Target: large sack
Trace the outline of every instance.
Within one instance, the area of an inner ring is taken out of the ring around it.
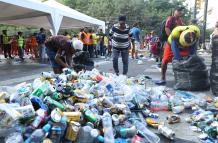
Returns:
[[[187,59],[179,61],[174,60],[173,63],[173,70],[176,83],[174,87],[176,89],[182,90],[197,91],[207,90],[209,88],[208,71],[206,67],[206,66],[201,58],[197,56],[192,56]]]
[[[212,47],[211,45],[212,51],[212,61],[210,75],[210,80],[212,93],[216,96],[218,96],[218,35],[214,35],[216,36],[213,36],[212,41]]]

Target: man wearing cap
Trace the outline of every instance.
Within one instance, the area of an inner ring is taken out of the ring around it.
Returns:
[[[158,81],[155,83],[161,85],[166,83],[166,76],[167,64],[173,60],[180,60],[183,58],[181,57],[186,57],[190,55],[194,55],[196,52],[196,44],[200,36],[200,30],[197,26],[193,25],[188,25],[190,26],[179,26],[174,29],[170,35],[168,39],[168,41],[165,47],[164,52],[162,63],[162,67],[164,65],[166,68],[164,68],[164,70],[161,75],[161,81]]]
[[[73,42],[66,37],[66,36],[59,35],[57,36],[53,36],[47,39],[45,43],[46,47],[46,52],[48,56],[52,67],[55,74],[59,74],[63,72],[62,71],[63,68],[72,67],[72,56],[75,52],[76,49],[78,49],[82,50],[83,46],[83,43],[79,40],[74,40]]]
[[[123,65],[123,75],[126,75],[128,71],[128,65],[129,51],[128,51],[130,47],[129,34],[130,30],[128,25],[126,23],[126,16],[120,16],[119,19],[119,23],[114,25],[111,30],[111,32],[113,36],[112,40],[113,54],[113,67],[116,74],[117,75],[119,75],[118,60],[120,54],[121,54]]]

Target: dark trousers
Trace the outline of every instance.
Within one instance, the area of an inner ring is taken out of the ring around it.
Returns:
[[[122,60],[123,64],[123,74],[126,75],[128,71],[128,67],[129,53],[128,49],[124,49],[120,50],[116,49],[113,49],[113,66],[115,73],[119,74],[117,73],[119,73],[118,61],[120,53],[121,53]]]
[[[7,58],[9,56],[11,59],[11,45],[9,44],[3,44],[4,53],[4,57]]]
[[[100,56],[105,56],[105,51],[106,53],[105,49],[105,46],[102,44],[100,44]]]
[[[83,44],[83,51],[88,51],[88,45],[87,44]]]
[[[97,45],[95,44],[93,46],[94,52],[96,59],[98,56]]]
[[[18,47],[18,54],[20,59],[23,60],[24,60],[24,48],[22,47]]]
[[[94,47],[93,44],[92,45],[88,45],[88,51],[91,58],[93,58]]]

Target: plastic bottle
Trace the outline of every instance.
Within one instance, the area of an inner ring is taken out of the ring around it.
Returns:
[[[5,139],[5,143],[23,143],[23,139],[22,134],[18,132],[16,132],[9,134]]]
[[[140,136],[144,138],[145,140],[145,142],[152,143],[159,143],[160,139],[157,135],[150,131],[146,126],[146,124],[141,122],[137,120],[134,120],[132,121],[133,123],[136,127],[138,131],[139,134],[140,132]]]
[[[114,137],[113,133],[112,120],[111,115],[109,113],[105,112],[103,115],[102,120],[104,132],[104,142],[107,143],[114,143]]]
[[[46,116],[47,116],[47,111],[45,111],[45,110],[40,108],[40,109],[37,110],[36,113],[37,111],[37,116],[36,117],[32,123],[31,125],[35,128],[36,128],[44,121]]]
[[[41,143],[45,137],[46,137],[49,132],[51,128],[51,125],[50,124],[46,124],[42,129],[37,129],[33,132],[29,138],[28,137],[26,141],[25,139],[25,143],[33,143],[31,142],[37,143]]]
[[[150,106],[150,110],[153,112],[162,111],[168,111],[169,110],[168,107],[168,102],[153,101],[152,101]]]
[[[62,130],[61,126],[56,126],[56,125],[51,128],[49,139],[50,138],[51,139],[53,143],[60,143],[61,141],[62,134]]]
[[[78,135],[78,137],[76,143],[92,143],[92,140],[90,140],[91,138],[91,130],[92,130],[94,125],[92,123],[88,122],[86,126],[80,128]]]
[[[49,84],[46,82],[43,83],[30,94],[30,96],[35,96],[40,97],[47,94],[47,93],[49,89]]]

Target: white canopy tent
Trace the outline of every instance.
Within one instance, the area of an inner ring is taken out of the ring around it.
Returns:
[[[105,28],[105,24],[104,22],[81,13],[61,4],[56,2],[56,1],[51,0],[44,3],[36,1],[28,0],[0,0],[0,23],[5,24],[22,26],[43,27],[46,29],[50,29],[51,30],[53,35],[57,34],[60,28],[77,28],[87,26],[99,26],[103,29]]]

